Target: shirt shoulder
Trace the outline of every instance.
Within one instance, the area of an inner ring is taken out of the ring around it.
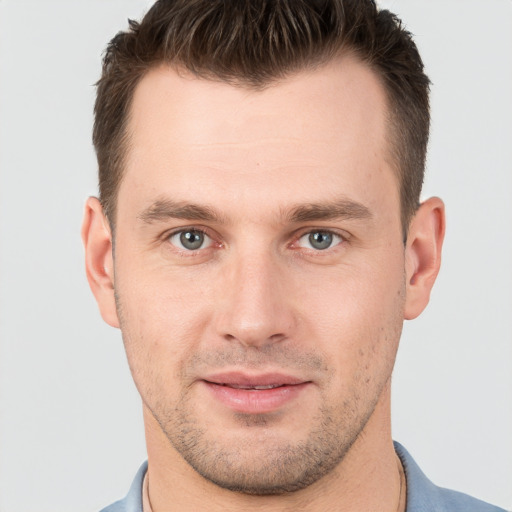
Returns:
[[[147,469],[147,462],[146,460],[139,469],[133,481],[129,491],[126,497],[102,509],[100,512],[143,512],[142,503],[143,482]]]
[[[404,468],[407,484],[407,507],[406,512],[507,512],[503,509],[492,505],[472,497],[466,494],[436,486],[429,480],[421,470],[412,457],[403,446],[395,441],[395,450],[401,461]]]
[[[401,461],[405,472],[407,484],[407,507],[406,512],[506,512],[505,510],[459,492],[439,487],[433,484],[424,474],[411,456],[403,446],[395,441],[395,450]],[[126,497],[101,510],[101,512],[143,512],[143,483],[147,468],[147,461],[139,469]]]

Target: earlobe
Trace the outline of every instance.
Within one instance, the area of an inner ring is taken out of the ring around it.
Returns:
[[[102,208],[101,204],[97,198],[91,196],[86,202],[82,227],[82,238],[85,250],[86,275],[91,289],[96,299],[103,319],[110,325],[114,327],[119,327],[115,302],[112,245],[112,237],[109,225]]]
[[[444,205],[441,199],[435,197],[429,199],[422,203],[411,222],[409,227],[405,258],[406,264],[406,298],[404,314],[404,318],[409,320],[417,317],[425,308],[429,302],[430,294],[440,268],[442,247],[445,230],[445,212]]]

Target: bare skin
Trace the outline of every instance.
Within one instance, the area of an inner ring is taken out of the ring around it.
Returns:
[[[405,248],[403,242],[397,179],[387,140],[386,99],[382,86],[372,72],[353,58],[345,57],[311,73],[301,72],[259,92],[199,79],[161,66],[143,78],[135,93],[129,129],[131,141],[116,211],[115,258],[112,253],[112,233],[96,198],[87,202],[83,230],[89,280],[105,322],[121,328],[131,370],[143,402],[149,465],[149,492],[153,511],[242,510],[397,511],[400,481],[390,430],[390,379],[404,319],[416,318],[426,306],[439,267],[444,228],[444,208],[439,198],[425,200],[411,223]]]

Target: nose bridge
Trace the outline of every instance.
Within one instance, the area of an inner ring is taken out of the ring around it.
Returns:
[[[293,322],[293,314],[284,294],[286,277],[277,255],[268,248],[256,251],[252,250],[239,251],[230,258],[226,275],[227,279],[225,293],[225,299],[219,319],[219,332],[225,339],[234,340],[246,346],[261,346],[265,344],[286,339],[289,335]]]

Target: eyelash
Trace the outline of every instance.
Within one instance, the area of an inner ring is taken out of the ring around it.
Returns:
[[[180,256],[187,257],[192,257],[197,256],[201,254],[206,250],[212,248],[213,245],[219,248],[223,245],[219,242],[215,242],[217,241],[213,235],[203,228],[193,227],[183,227],[166,233],[163,237],[164,240],[174,247],[176,251]],[[191,232],[203,235],[203,236],[209,238],[212,242],[206,247],[201,247],[197,249],[191,249],[181,248],[171,242],[172,238],[188,232],[189,233]]]
[[[162,238],[173,246],[180,256],[191,257],[196,256],[211,248],[221,248],[224,244],[216,241],[216,237],[207,230],[203,228],[195,227],[183,227],[166,233]],[[294,237],[292,242],[287,246],[293,250],[302,250],[311,255],[320,256],[330,253],[341,245],[345,245],[349,237],[344,233],[329,229],[315,228],[307,228],[307,230],[303,230]],[[188,249],[178,247],[170,241],[172,238],[188,232],[192,232],[200,234],[210,239],[211,243],[206,247],[201,247],[197,249]],[[331,236],[335,239],[339,239],[339,241],[324,249],[318,249],[299,246],[299,241],[307,235],[310,235],[317,233]]]
[[[294,239],[294,240],[290,245],[291,249],[307,251],[308,255],[320,256],[330,254],[340,246],[345,244],[348,240],[348,235],[335,230],[320,228],[308,228],[308,229],[299,233]],[[319,249],[304,247],[298,245],[301,239],[309,235],[315,234],[320,233],[324,235],[329,235],[333,237],[333,244],[323,249]],[[337,238],[339,241],[335,242]]]

